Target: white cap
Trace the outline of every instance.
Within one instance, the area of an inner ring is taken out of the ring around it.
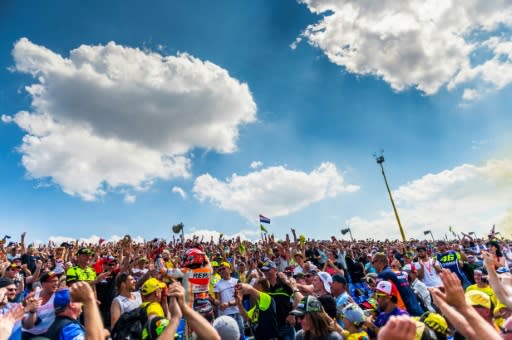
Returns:
[[[325,272],[318,272],[318,276],[321,280],[323,282],[324,288],[328,293],[331,293],[331,285],[333,281],[331,276],[329,273]]]
[[[383,293],[388,295],[392,295],[392,285],[390,282],[386,281],[381,281],[377,283],[376,290]]]

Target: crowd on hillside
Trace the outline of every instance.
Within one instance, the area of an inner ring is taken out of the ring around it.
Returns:
[[[136,242],[128,235],[119,241],[90,244],[78,241],[40,245],[25,244],[25,232],[17,239],[6,236],[0,243],[0,340],[37,339],[240,339],[343,339],[354,340],[377,339],[512,339],[512,241],[491,236],[479,240],[463,233],[461,238],[449,241],[410,240],[406,241],[340,240],[333,236],[330,240],[314,240],[298,237],[293,228],[283,241],[265,233],[258,242],[220,237],[208,240],[197,237]]]

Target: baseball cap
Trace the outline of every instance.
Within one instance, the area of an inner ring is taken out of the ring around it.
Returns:
[[[225,262],[225,261],[221,263],[220,262],[220,267],[232,268],[231,267],[231,266],[229,262]]]
[[[345,319],[346,319],[357,326],[364,322],[366,318],[363,311],[357,304],[353,303],[349,303],[348,305],[343,308],[342,313]]]
[[[2,288],[8,286],[15,283],[11,280],[7,278],[2,277],[1,279],[0,277],[0,288]]]
[[[277,269],[277,268],[276,264],[272,261],[266,261],[268,262],[264,262],[262,267],[261,270],[263,271],[267,271],[271,269]]]
[[[219,267],[219,263],[216,261],[211,261],[210,263],[212,267]]]
[[[323,309],[321,302],[315,297],[311,295],[309,295],[301,300],[301,301],[294,310],[293,310],[289,313],[296,316],[302,316],[306,314],[306,313],[321,312]]]
[[[466,301],[473,306],[477,306],[489,309],[491,308],[491,301],[489,295],[481,291],[477,290],[472,290],[465,293]]]
[[[165,283],[162,282],[154,278],[149,278],[151,279],[146,280],[142,286],[141,289],[141,294],[145,296],[150,294],[156,291],[157,289],[166,287]]]
[[[390,282],[386,281],[382,281],[378,282],[376,287],[376,291],[383,293],[390,296],[392,295],[392,285]]]
[[[233,318],[227,315],[224,315],[219,317],[213,322],[213,326],[221,338],[222,339],[240,339],[240,332],[237,321]]]
[[[77,255],[90,255],[88,256],[94,255],[94,251],[91,250],[91,249],[83,247],[84,248],[80,248],[77,252]]]
[[[54,301],[53,303],[55,310],[56,313],[60,312],[66,309],[66,308],[70,303],[71,301],[70,292],[68,288],[64,288],[66,289],[61,289],[56,291],[54,295]]]
[[[55,277],[58,277],[58,274],[56,272],[52,271],[47,271],[42,274],[40,278],[40,282],[46,282]]]
[[[431,312],[426,312],[420,317],[419,321],[422,322],[435,332],[438,333],[442,334],[446,334],[448,329],[448,325],[446,319],[441,315],[437,313]]]
[[[333,282],[332,278],[330,274],[326,272],[318,272],[317,276],[320,278],[323,283],[324,287],[325,290],[329,293],[331,293],[331,283]]]
[[[332,280],[333,282],[337,282],[343,284],[347,284],[347,281],[344,276],[337,274],[336,274],[332,276]]]

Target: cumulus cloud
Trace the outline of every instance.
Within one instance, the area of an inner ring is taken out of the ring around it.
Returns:
[[[57,246],[64,242],[74,242],[78,239],[66,236],[58,235],[60,236],[50,236],[48,240],[54,242]],[[102,237],[96,235],[92,235],[89,237],[79,238],[79,243],[89,244],[97,244]],[[116,242],[122,239],[124,236],[115,235],[111,235],[111,236],[107,238],[103,237],[106,242]],[[144,242],[144,238],[140,236],[132,236],[132,240],[135,242],[140,243]]]
[[[221,234],[219,231],[206,229],[199,229],[201,230],[196,230],[191,233],[185,234],[185,239],[191,239],[195,236],[199,237],[199,239],[203,238],[205,241],[209,241],[212,237],[216,242]],[[223,235],[223,239],[230,239],[240,237],[241,240],[257,240],[260,236],[260,231],[256,229],[251,230],[243,229],[236,233]]]
[[[195,180],[193,191],[197,199],[201,201],[210,201],[223,209],[234,211],[252,221],[261,211],[271,217],[284,216],[299,210],[315,202],[328,198],[333,198],[344,192],[353,192],[359,190],[358,186],[345,184],[343,176],[339,173],[334,164],[326,162],[309,173],[287,169],[281,166],[271,167],[242,176],[234,174],[224,182],[215,178],[208,174],[201,175]]]
[[[323,15],[320,21],[307,27],[302,35],[311,44],[321,49],[331,62],[344,67],[349,72],[362,75],[375,75],[380,77],[398,91],[413,86],[429,95],[437,92],[445,84],[450,88],[472,81],[479,80],[494,88],[501,88],[512,81],[512,41],[507,29],[512,28],[512,2],[505,0],[479,0],[475,1],[453,0],[440,1],[430,0],[395,1],[391,0],[376,1],[366,0],[297,0],[306,5],[312,13]],[[487,48],[491,55],[489,59],[479,60],[473,56],[480,48]],[[471,92],[465,92],[465,99],[471,100],[477,97]],[[300,41],[300,36],[290,47],[295,48]]]
[[[187,193],[181,188],[177,186],[175,186],[172,188],[172,192],[175,193],[179,194],[183,199],[187,198]]]
[[[224,153],[235,152],[239,126],[256,120],[256,106],[247,85],[231,77],[227,71],[208,61],[202,61],[186,53],[169,56],[110,43],[96,46],[83,45],[73,50],[67,58],[22,37],[14,46],[15,71],[32,75],[37,82],[25,88],[32,99],[32,112],[19,112],[13,116],[2,116],[2,122],[13,122],[27,132],[19,149],[23,155],[22,162],[32,178],[50,178],[67,193],[79,196],[86,200],[93,200],[113,189],[127,187],[144,191],[154,180],[189,176],[190,161],[186,153],[197,147]]]
[[[262,166],[264,164],[260,161],[255,161],[251,162],[250,166],[252,169],[256,169]]]
[[[435,174],[429,174],[402,186],[393,192],[402,224],[408,237],[423,237],[423,230],[432,230],[436,236],[441,237],[448,232],[448,226],[452,225],[456,231],[474,231],[480,235],[488,233],[492,224],[496,224],[497,230],[511,227],[509,219],[512,203],[512,160],[508,159],[502,160],[491,160],[481,165],[464,164]],[[399,236],[397,224],[394,214],[389,210],[382,212],[373,220],[363,218],[359,216],[352,217],[347,222],[358,237],[368,237],[385,238],[391,235]],[[388,198],[383,194],[383,200]]]

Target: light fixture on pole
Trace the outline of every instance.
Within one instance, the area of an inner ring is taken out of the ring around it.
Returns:
[[[350,236],[352,241],[354,241],[354,239],[352,235],[351,230],[350,228],[345,228],[341,230],[341,234],[344,235],[348,233],[349,233]]]
[[[425,232],[424,230],[424,235],[430,234],[432,238],[433,242],[435,242],[435,240],[433,234],[431,230],[426,230]]]
[[[376,162],[380,165],[382,173],[385,183],[389,196],[393,209],[399,228],[402,239],[402,241],[406,242],[406,237],[402,226],[400,220],[391,192],[388,184],[386,176],[384,171],[383,164],[385,160],[383,154],[383,150],[381,150],[381,152],[380,156],[374,155]]]
[[[184,242],[184,225],[181,221],[179,224],[176,224],[172,226],[172,231],[177,234],[181,233],[182,242]]]

